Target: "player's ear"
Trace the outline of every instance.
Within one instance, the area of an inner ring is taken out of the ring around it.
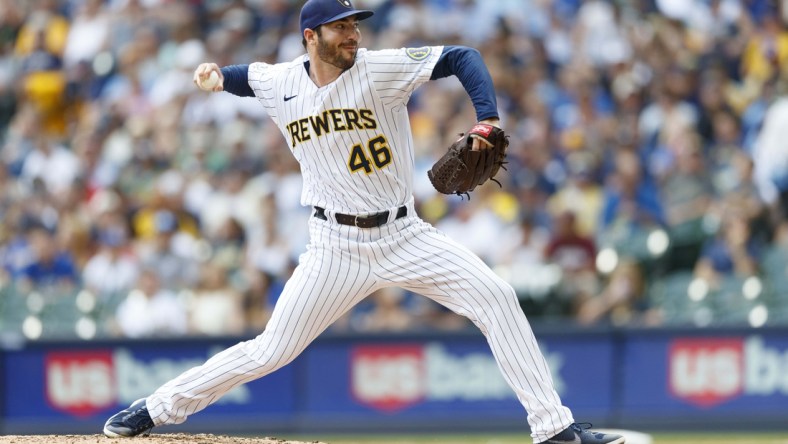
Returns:
[[[302,42],[305,48],[313,41],[317,38],[317,34],[315,30],[308,28],[307,27],[304,31],[303,41]]]

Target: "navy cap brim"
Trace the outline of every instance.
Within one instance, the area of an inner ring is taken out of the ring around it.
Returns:
[[[359,20],[364,20],[374,15],[374,12],[369,10],[354,10],[350,11],[347,11],[332,17],[318,24],[316,27],[324,24],[343,19],[352,16],[357,15]]]

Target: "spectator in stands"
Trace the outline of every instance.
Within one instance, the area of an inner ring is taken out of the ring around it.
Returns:
[[[98,228],[95,235],[99,250],[87,261],[82,275],[85,287],[96,295],[102,301],[108,301],[121,294],[125,294],[132,289],[138,279],[140,271],[140,265],[138,259],[134,256],[125,222],[118,215],[108,215],[112,223]]]
[[[496,244],[493,239],[496,234],[502,232],[504,227],[503,221],[496,215],[486,200],[477,199],[470,202],[466,202],[453,208],[452,217],[447,217],[437,223],[436,228],[446,233],[452,238],[464,239],[464,244],[484,260],[489,260],[492,254],[496,254]]]
[[[14,281],[22,277],[25,269],[33,262],[35,257],[27,235],[27,222],[22,206],[17,203],[12,203],[8,208],[4,208],[0,220],[0,264],[2,268],[3,282]],[[7,193],[9,188],[4,185],[3,192]]]
[[[631,56],[632,50],[622,22],[621,5],[600,0],[589,0],[583,2],[577,13],[577,30],[575,44],[579,46],[585,59],[595,66],[604,67],[622,62]]]
[[[624,147],[614,154],[614,171],[607,177],[600,230],[597,236],[599,243],[620,247],[625,247],[634,236],[640,236],[657,227],[664,225],[663,210],[659,197],[657,186],[651,178],[645,177],[638,154]]]
[[[64,295],[74,290],[80,281],[79,273],[70,252],[62,249],[51,232],[41,227],[33,227],[28,231],[27,238],[33,253],[33,260],[23,269],[19,284],[21,291],[29,291],[34,288],[45,287]]]
[[[691,269],[697,258],[701,247],[706,237],[704,225],[715,198],[711,179],[702,150],[700,137],[696,133],[686,132],[676,140],[674,167],[666,173],[659,186],[659,192],[666,219],[671,245],[671,269]]]
[[[681,138],[676,149],[675,167],[668,172],[660,184],[660,193],[667,223],[671,228],[679,228],[684,225],[698,223],[708,211],[714,197],[714,192],[705,162],[699,137],[696,133],[686,132]]]
[[[498,270],[515,289],[519,300],[526,313],[534,317],[538,316],[545,304],[549,304],[550,294],[559,283],[560,277],[556,272],[557,266],[549,263],[545,257],[546,248],[550,240],[550,233],[548,229],[537,224],[536,217],[530,210],[525,210],[519,215],[517,223],[511,225],[502,233],[502,237],[507,239],[507,243],[501,245],[496,255],[492,258],[492,262],[498,265]]]
[[[558,290],[559,301],[565,314],[574,313],[583,302],[598,291],[599,284],[595,263],[597,250],[593,238],[580,234],[575,214],[570,211],[566,211],[555,218],[552,236],[545,250],[545,256],[548,261],[559,266],[562,273],[560,284]]]
[[[510,240],[505,244],[500,246],[498,253],[493,258],[494,262],[511,266],[515,264],[530,268],[544,265],[546,248],[550,238],[550,232],[544,227],[537,225],[534,215],[529,210],[525,210],[518,217],[518,222],[504,231],[504,238]],[[564,212],[570,210],[565,208]]]
[[[245,250],[247,238],[244,228],[238,220],[232,217],[226,219],[213,236],[207,237],[205,240],[210,244],[212,251],[211,260],[219,264],[226,269],[229,279],[238,278],[238,274],[244,265],[245,257]]]
[[[749,221],[741,214],[731,213],[724,216],[718,235],[707,242],[695,267],[695,275],[714,285],[718,284],[726,276],[746,277],[754,275],[758,272],[758,263],[762,250],[762,246],[752,238]]]
[[[745,82],[749,81],[758,84],[762,84],[772,78],[778,76],[780,71],[785,72],[788,68],[788,31],[781,21],[779,10],[775,6],[756,17],[756,25],[742,55],[741,62],[742,72]],[[757,3],[767,3],[765,2],[753,2]]]
[[[78,10],[71,21],[63,53],[64,64],[67,69],[75,66],[80,63],[86,62],[90,63],[107,45],[111,31],[111,24],[109,16],[105,10],[105,0],[85,0],[78,6]]]
[[[625,260],[620,262],[612,272],[599,294],[594,295],[583,302],[579,307],[576,318],[579,323],[584,325],[603,324],[618,326],[634,325],[641,326],[653,326],[659,324],[659,315],[648,307],[644,293],[646,289],[646,282],[640,265],[632,260]]]
[[[70,24],[69,19],[59,12],[59,0],[40,0],[33,3],[19,32],[15,46],[15,51],[17,55],[23,56],[33,51],[37,33],[43,31],[44,35],[44,46],[48,52],[61,56],[64,50]]]
[[[512,136],[502,194],[482,186],[469,204],[436,194],[423,172],[473,116],[458,82],[432,83],[418,90],[408,104],[415,136],[416,202],[434,225],[456,231],[494,267],[538,262],[539,233],[567,210],[575,211],[581,237],[591,236],[594,245],[626,248],[658,226],[671,228],[702,220],[706,238],[716,218],[724,220],[718,238],[712,239],[702,260],[686,254],[686,267],[706,276],[714,267],[748,272],[759,267],[757,246],[769,241],[788,216],[785,75],[788,70],[788,35],[784,7],[768,0],[676,1],[550,1],[458,2],[434,0],[391,2],[365,24],[369,47],[421,46],[442,41],[473,43],[486,59],[497,88],[502,120]],[[198,282],[199,260],[211,258],[229,270],[229,284],[243,294],[249,328],[262,329],[283,280],[304,248],[309,210],[299,205],[301,178],[294,157],[256,102],[200,93],[190,85],[193,66],[207,52],[228,65],[235,60],[286,61],[302,50],[301,38],[291,25],[297,14],[289,1],[223,2],[0,0],[0,165],[9,175],[0,185],[0,257],[10,279],[18,279],[34,258],[26,233],[31,226],[45,226],[73,264],[75,278],[99,275],[93,270],[112,242],[88,238],[106,204],[131,224],[130,243],[137,260],[162,269],[163,287],[190,288]],[[408,297],[404,309],[425,315],[433,327],[455,328],[454,318]],[[752,231],[746,248],[725,239],[741,238],[739,224]],[[661,280],[663,269],[642,270],[649,279]],[[504,254],[490,251],[490,245],[512,245]],[[447,26],[437,27],[428,18],[441,16]],[[581,262],[594,262],[581,247]],[[707,207],[710,181],[715,194]],[[527,212],[529,220],[511,220]],[[729,222],[732,213],[744,221]]]
[[[41,121],[40,116],[28,102],[19,107],[17,112],[12,118],[9,126],[1,133],[5,136],[0,146],[0,159],[8,169],[10,174],[15,177],[19,176],[27,156],[34,148],[36,134],[41,131]]]
[[[216,336],[240,335],[245,332],[245,321],[242,295],[228,283],[228,271],[225,267],[214,262],[207,262],[202,265],[199,281],[188,302],[188,326],[190,334]]]
[[[157,270],[158,276],[162,286],[168,289],[179,289],[188,288],[197,282],[199,270],[197,260],[196,241],[191,235],[180,230],[177,217],[174,213],[168,210],[159,210],[151,215],[151,219],[155,233],[152,238],[138,240],[136,244],[136,253],[144,267]]]
[[[136,286],[119,305],[115,314],[115,322],[120,335],[131,338],[156,337],[180,335],[187,333],[188,329],[187,310],[182,300],[172,291],[162,287],[156,269],[145,268],[141,273]]]
[[[198,238],[200,231],[196,218],[184,209],[183,196],[185,185],[184,175],[173,169],[168,169],[158,172],[153,189],[146,192],[146,199],[143,206],[135,211],[132,220],[132,227],[136,236],[143,239],[149,239],[155,237],[160,231],[164,215],[171,216],[167,221],[172,222],[172,229]]]
[[[684,98],[679,95],[684,93],[664,79],[656,79],[652,88],[654,92],[652,101],[644,106],[639,115],[638,132],[642,143],[641,147],[646,161],[644,168],[649,174],[658,177],[663,175],[670,170],[675,154],[673,141],[696,126],[698,119],[697,110]],[[681,68],[674,67],[674,71]],[[675,74],[681,78],[682,74]]]
[[[95,252],[95,243],[91,236],[91,224],[90,215],[85,205],[87,195],[82,178],[77,178],[64,192],[57,196],[52,196],[49,201],[51,205],[51,210],[57,212],[55,236],[58,243],[65,250],[71,253],[79,273],[83,270],[87,261]]]
[[[290,259],[286,240],[280,234],[283,229],[277,216],[275,195],[269,193],[262,197],[260,204],[261,216],[257,229],[253,232],[247,249],[250,265],[264,273],[274,276],[281,276],[289,266]]]
[[[725,214],[732,213],[741,214],[750,224],[754,239],[763,242],[768,242],[772,237],[774,220],[770,220],[769,209],[761,198],[754,177],[754,163],[749,154],[742,150],[736,150],[731,153],[727,165],[720,169],[719,178],[717,185],[717,199],[713,206],[713,213],[718,218]]]
[[[66,111],[68,104],[65,96],[66,78],[63,70],[62,55],[58,50],[53,50],[47,39],[48,35],[44,23],[32,23],[30,29],[30,46],[21,61],[20,69],[23,98],[42,116],[45,132],[60,135],[65,135],[66,129]]]
[[[567,156],[568,178],[548,200],[547,205],[551,213],[556,216],[567,211],[571,211],[577,216],[578,230],[583,236],[594,236],[598,231],[604,197],[602,188],[595,180],[595,168],[594,161],[589,153],[574,153]]]
[[[20,177],[31,185],[39,179],[46,187],[46,191],[54,196],[60,195],[66,191],[81,173],[81,166],[78,159],[72,151],[49,135],[43,132],[35,135],[33,149],[25,158]]]
[[[4,55],[12,51],[24,19],[23,12],[18,2],[14,0],[2,0],[0,3],[0,55]]]
[[[723,194],[727,191],[726,187],[732,186],[732,182],[736,182],[738,179],[731,168],[731,163],[736,162],[732,160],[740,153],[744,153],[740,119],[731,111],[725,109],[708,113],[710,135],[703,137],[706,141],[704,153],[706,156],[709,169],[709,175],[718,194]],[[752,180],[751,176],[748,180]]]

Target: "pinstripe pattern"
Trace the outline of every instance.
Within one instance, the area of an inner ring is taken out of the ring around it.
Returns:
[[[305,55],[289,63],[274,65],[254,63],[249,66],[249,82],[257,97],[290,144],[293,154],[300,163],[304,183],[301,204],[308,206],[318,206],[343,213],[358,214],[370,213],[402,205],[411,197],[413,185],[414,152],[406,103],[415,89],[428,80],[443,48],[432,47],[429,56],[418,62],[408,57],[404,49],[376,51],[359,50],[356,63],[332,83],[319,88],[313,83],[303,65],[309,58]],[[294,143],[287,125],[300,119],[323,115],[326,110],[361,109],[370,110],[377,124],[376,129],[357,129],[353,131],[332,131],[317,137],[311,127],[308,140]],[[351,146],[362,144],[379,135],[384,135],[392,152],[392,162],[384,168],[376,169],[370,174],[348,172],[348,162]],[[295,96],[292,100],[284,101],[285,96]]]
[[[360,229],[314,218],[310,219],[311,243],[283,292],[265,331],[255,339],[238,344],[214,356],[202,366],[191,369],[163,386],[148,398],[148,407],[156,425],[181,423],[191,414],[204,408],[234,387],[266,375],[289,363],[332,323],[371,292],[382,287],[399,286],[424,295],[471,319],[485,335],[501,371],[529,414],[528,419],[535,442],[544,441],[574,422],[571,413],[561,402],[553,387],[549,369],[541,354],[529,324],[517,304],[513,289],[495,274],[475,255],[414,215],[373,229]]]
[[[550,372],[511,286],[493,273],[475,254],[415,216],[412,194],[414,152],[406,106],[413,91],[428,79],[443,47],[425,48],[419,61],[407,56],[406,50],[359,51],[356,64],[332,83],[318,89],[305,72],[305,56],[287,64],[271,65],[256,63],[249,66],[249,80],[255,94],[285,136],[301,166],[304,182],[303,205],[324,207],[327,220],[310,218],[310,243],[282,293],[263,334],[218,353],[201,366],[190,369],[158,389],[146,402],[155,425],[182,423],[193,413],[204,409],[234,387],[266,375],[291,362],[331,324],[374,290],[396,285],[428,297],[471,320],[483,332],[504,377],[526,409],[535,443],[547,440],[574,422],[571,412],[563,406],[553,387]],[[392,160],[373,171],[351,171],[348,162],[352,146],[381,135],[386,137]],[[390,222],[377,228],[361,229],[336,223],[334,213],[364,214],[390,209]],[[408,217],[394,220],[393,215],[400,205],[408,205]],[[326,130],[330,118],[336,118],[330,131]],[[354,126],[351,130],[341,130],[341,125]]]

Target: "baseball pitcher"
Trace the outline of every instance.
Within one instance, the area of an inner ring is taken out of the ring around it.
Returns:
[[[414,148],[406,105],[414,90],[427,81],[456,75],[468,93],[478,118],[430,172],[430,180],[440,192],[464,194],[493,177],[502,165],[508,140],[500,128],[492,80],[478,51],[463,46],[441,46],[373,51],[362,48],[359,22],[373,15],[372,11],[354,9],[349,0],[307,0],[300,13],[300,26],[307,53],[288,63],[220,66],[207,62],[195,68],[194,83],[204,90],[256,97],[280,130],[300,166],[303,179],[302,204],[313,208],[309,224],[310,242],[282,293],[263,334],[218,353],[200,366],[192,368],[110,418],[103,429],[108,437],[147,435],[153,427],[184,422],[191,415],[209,406],[232,388],[267,375],[292,361],[327,327],[372,292],[383,287],[398,286],[427,297],[470,319],[485,335],[502,374],[524,407],[534,443],[624,444],[622,436],[592,432],[576,422],[555,391],[549,369],[511,287],[474,254],[421,219],[415,212],[413,196]]]

